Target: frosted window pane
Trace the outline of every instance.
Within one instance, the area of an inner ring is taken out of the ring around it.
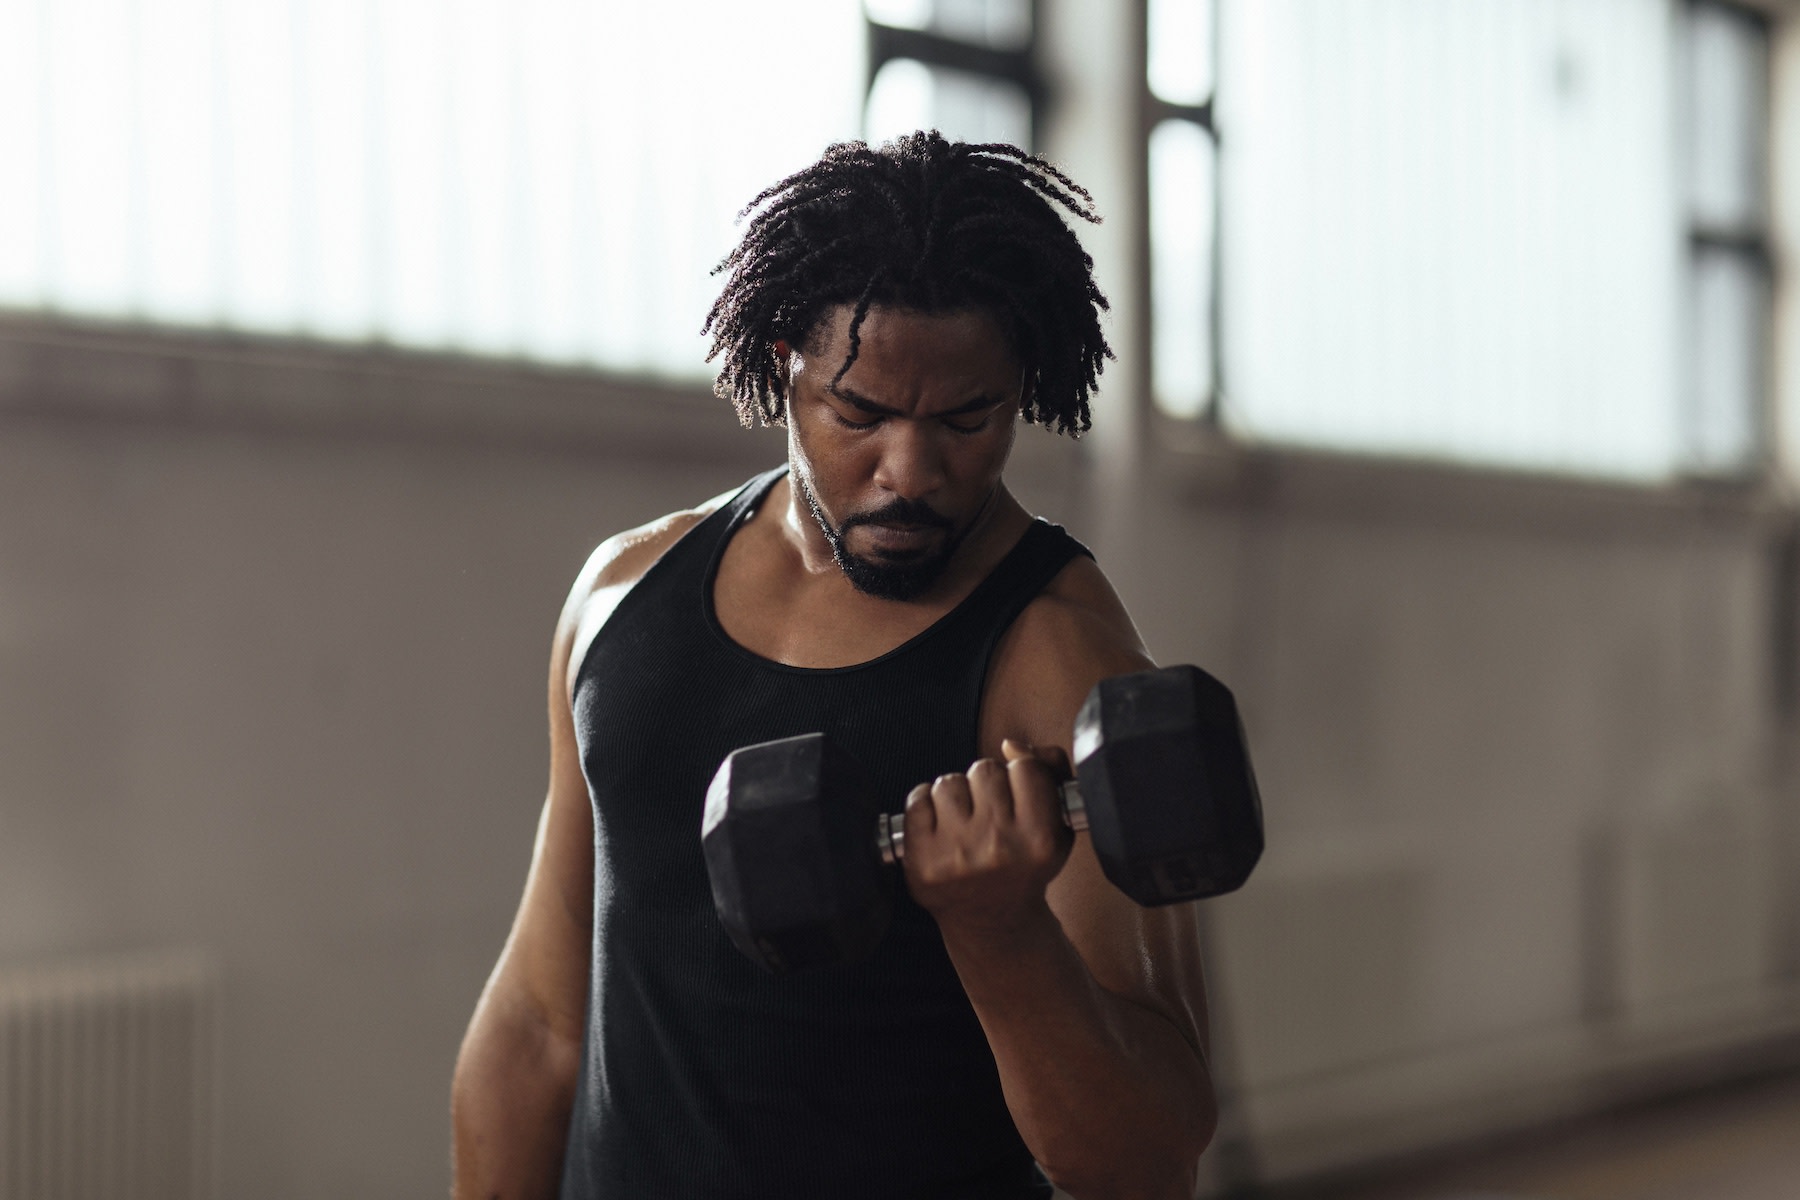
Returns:
[[[48,172],[46,238],[42,252],[47,275],[42,292],[57,307],[113,314],[128,312],[132,303],[133,219],[131,94],[133,13],[123,0],[59,0],[41,9],[48,27],[47,82],[47,120],[52,124],[45,158]]]
[[[925,29],[931,24],[933,8],[932,0],[865,0],[865,10],[870,20],[896,28]]]
[[[863,64],[861,11],[841,0],[766,0],[753,6],[689,0],[618,6],[561,0],[40,0],[0,5],[0,153],[9,173],[0,195],[0,303],[52,305],[76,312],[355,338],[379,336],[404,345],[513,354],[693,378],[707,374],[699,328],[719,284],[709,272],[740,234],[735,215],[756,192],[857,131]],[[807,63],[805,71],[761,68],[776,58]],[[994,124],[989,97],[976,121]]]
[[[872,143],[880,143],[914,130],[933,127],[935,87],[932,73],[925,65],[914,60],[896,59],[883,64],[870,86],[865,109],[865,136]]]
[[[1199,105],[1209,97],[1213,89],[1212,36],[1212,0],[1149,0],[1148,17],[1147,75],[1150,88],[1156,96],[1171,103]]]
[[[910,60],[897,59],[884,64],[870,87],[865,116],[866,137],[875,144],[918,129],[935,128],[952,140],[1029,145],[1031,129],[1030,103],[1027,94],[1016,85],[965,72],[929,66]]]
[[[419,344],[451,343],[451,273],[466,251],[458,246],[454,260],[447,222],[452,186],[451,165],[449,30],[437,14],[438,0],[390,0],[380,5],[375,36],[381,75],[373,101],[383,153],[377,165],[380,176],[376,213],[377,329],[394,341]],[[505,55],[505,44],[488,48],[490,53]]]
[[[41,78],[43,29],[40,3],[0,4],[0,162],[7,164],[7,186],[0,186],[0,305],[26,305],[41,302],[46,273],[41,257],[44,213],[41,198],[43,157],[45,153],[45,116],[40,105],[45,84]]]
[[[303,282],[298,329],[333,337],[362,338],[372,335],[376,311],[374,206],[380,171],[372,97],[378,62],[370,39],[373,17],[366,0],[307,0],[299,25],[298,80],[306,101],[298,109],[296,205]]]
[[[1673,26],[1661,4],[1571,0],[1552,5],[1493,0],[1424,4],[1399,0],[1261,0],[1222,8],[1221,59],[1233,67],[1220,78],[1222,337],[1228,371],[1223,413],[1245,435],[1314,445],[1641,478],[1661,477],[1680,462],[1679,335],[1685,251],[1671,135]]]
[[[1758,27],[1747,18],[1711,7],[1692,7],[1687,18],[1687,138],[1689,198],[1693,219],[1716,226],[1744,226],[1759,221],[1762,209],[1762,164],[1765,139],[1766,43]]]
[[[158,0],[155,19],[143,22],[138,32],[140,61],[157,69],[139,71],[136,95],[142,166],[142,205],[135,237],[141,248],[145,270],[136,307],[167,321],[196,324],[217,319],[224,299],[223,256],[217,236],[224,174],[219,107],[223,69],[212,0]]]
[[[865,0],[864,9],[871,21],[897,28],[928,30],[956,40],[1003,49],[1013,49],[1024,46],[1031,38],[1032,28],[1030,0]]]
[[[1189,121],[1172,120],[1159,123],[1149,141],[1151,226],[1153,389],[1158,406],[1172,415],[1187,417],[1200,415],[1210,397],[1212,367],[1209,323],[1212,287],[1213,185],[1214,153],[1212,141],[1205,131]]]
[[[232,322],[258,326],[292,326],[298,322],[295,165],[297,144],[294,107],[293,10],[285,0],[220,5],[223,27],[220,46],[224,93],[231,98],[224,108],[226,183],[223,209],[227,218],[225,309]]]
[[[1029,0],[934,0],[930,28],[947,37],[976,44],[985,44],[996,48],[1011,49],[1024,45],[1031,37],[1031,16]]]
[[[536,129],[522,119],[521,92],[538,71],[527,69],[527,55],[549,60],[529,64],[550,75],[556,66],[551,47],[539,46],[520,26],[531,10],[523,4],[509,11],[460,1],[449,6],[449,60],[456,85],[445,97],[455,135],[450,144],[446,219],[452,243],[459,247],[451,289],[452,307],[447,319],[462,345],[496,352],[519,351],[525,338],[524,283],[532,273],[520,235],[532,229],[516,210],[521,197],[513,182],[528,173],[525,166],[526,140]],[[567,180],[544,180],[555,188],[568,189]],[[563,45],[576,44],[576,37],[564,36]],[[568,147],[577,144],[564,130]]]
[[[1749,466],[1758,447],[1761,418],[1764,328],[1767,317],[1767,295],[1762,273],[1753,260],[1727,251],[1702,250],[1695,255],[1691,281],[1692,349],[1686,422],[1688,465],[1699,472],[1729,471]]]
[[[580,353],[583,328],[593,316],[576,266],[592,197],[584,194],[584,175],[591,164],[573,151],[581,142],[585,94],[582,45],[593,34],[595,6],[585,0],[530,0],[518,8],[521,19],[518,91],[521,105],[531,116],[517,145],[522,176],[536,181],[536,186],[518,194],[509,209],[523,244],[514,269],[506,275],[515,314],[508,318],[497,303],[476,307],[482,296],[479,286],[469,290],[470,334],[512,332],[511,345],[536,358],[567,359]],[[578,38],[557,36],[567,29],[580,29],[585,36]]]

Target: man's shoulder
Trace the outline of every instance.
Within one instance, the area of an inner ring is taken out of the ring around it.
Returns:
[[[1145,659],[1144,645],[1120,597],[1098,564],[1085,554],[1076,555],[1023,610],[1009,635],[1025,658],[1041,661],[1065,660],[1071,666],[1088,662],[1100,669]]]
[[[571,605],[578,605],[596,593],[635,583],[687,532],[728,503],[740,490],[734,488],[693,507],[670,513],[639,526],[615,534],[602,541],[590,555],[576,579],[570,595]]]
[[[1124,604],[1100,567],[1084,554],[1073,558],[1020,614],[996,648],[984,700],[983,726],[1000,737],[1022,734],[1042,744],[1066,744],[1075,711],[1097,680],[1146,668],[1152,664]]]
[[[731,500],[739,489],[733,489],[688,509],[680,510],[608,537],[593,550],[572,585],[560,618],[557,635],[559,664],[565,672],[583,657],[587,645],[621,599],[679,539]]]

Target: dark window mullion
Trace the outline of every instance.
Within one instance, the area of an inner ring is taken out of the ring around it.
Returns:
[[[1755,346],[1753,395],[1747,398],[1750,443],[1737,469],[1752,469],[1756,464],[1769,462],[1773,450],[1775,419],[1769,356],[1773,344],[1772,299],[1776,266],[1768,226],[1770,208],[1768,167],[1771,23],[1766,14],[1727,0],[1687,0],[1687,12],[1710,11],[1724,15],[1755,35],[1762,64],[1762,90],[1758,97],[1757,144],[1751,148],[1756,196],[1745,219],[1724,224],[1689,212],[1687,256],[1690,306],[1700,303],[1696,280],[1705,260],[1730,259],[1746,266],[1762,281],[1759,317],[1747,333]],[[1684,405],[1691,406],[1702,402],[1704,384],[1695,371],[1691,366]],[[1690,329],[1690,354],[1701,354],[1698,325]],[[1705,474],[1726,464],[1701,461],[1694,463]],[[1695,85],[1691,66],[1686,84],[1690,89]],[[1697,409],[1690,408],[1691,419],[1702,419]],[[1698,439],[1689,454],[1699,448]]]
[[[866,98],[883,66],[895,60],[914,60],[926,66],[957,71],[1017,86],[1029,102],[1032,148],[1039,139],[1049,99],[1048,87],[1036,61],[1038,6],[1034,0],[1031,18],[1031,33],[1023,44],[1014,48],[999,48],[966,41],[928,30],[896,27],[866,18],[867,43]]]
[[[1200,126],[1217,140],[1213,122],[1213,102],[1211,98],[1198,105],[1175,104],[1161,99],[1150,92],[1146,83],[1144,106],[1146,133],[1165,120],[1184,120]]]
[[[1689,238],[1690,249],[1696,252],[1710,250],[1730,253],[1752,261],[1765,272],[1773,272],[1774,260],[1768,237],[1761,229],[1712,227],[1698,224],[1690,227]]]
[[[1198,105],[1165,100],[1153,91],[1147,70],[1141,81],[1140,104],[1142,132],[1146,147],[1155,131],[1167,121],[1183,121],[1204,130],[1214,149],[1212,176],[1212,216],[1209,240],[1205,341],[1208,372],[1207,393],[1196,419],[1200,425],[1217,426],[1222,420],[1222,377],[1220,330],[1220,185],[1217,152],[1219,139],[1214,117],[1218,83],[1218,5],[1212,7],[1212,93]],[[1146,391],[1154,408],[1156,391],[1154,330],[1156,323],[1151,278],[1156,269],[1155,248],[1150,239],[1151,216],[1150,155],[1142,156],[1144,209],[1141,215],[1146,234],[1140,268],[1146,277],[1143,287],[1147,382]],[[1148,4],[1143,7],[1146,52],[1150,33]]]

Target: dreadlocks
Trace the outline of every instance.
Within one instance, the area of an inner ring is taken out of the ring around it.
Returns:
[[[913,133],[873,149],[861,141],[834,144],[814,163],[762,191],[739,216],[752,216],[740,243],[713,271],[729,275],[701,330],[713,338],[708,360],[722,359],[715,391],[732,401],[744,425],[784,423],[786,390],[774,343],[804,344],[828,308],[853,303],[848,355],[832,382],[842,378],[858,355],[860,325],[872,304],[936,313],[972,308],[987,311],[1000,323],[1027,372],[1022,418],[1076,436],[1092,424],[1089,399],[1110,349],[1098,323],[1107,301],[1092,279],[1092,260],[1054,206],[1097,224],[1090,194],[1046,161],[1010,145],[953,143],[931,131]]]

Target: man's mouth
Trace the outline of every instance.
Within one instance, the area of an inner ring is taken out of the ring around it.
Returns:
[[[935,544],[945,533],[939,525],[896,523],[862,523],[857,527],[864,531],[863,536],[872,552],[888,557],[914,554]]]

